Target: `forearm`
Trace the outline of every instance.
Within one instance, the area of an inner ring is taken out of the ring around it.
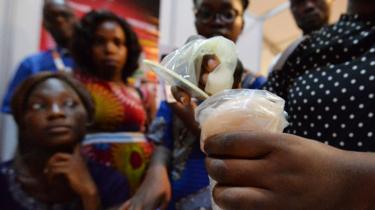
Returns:
[[[163,146],[159,145],[160,146],[156,146],[155,150],[152,156],[148,169],[148,171],[150,170],[154,170],[157,168],[163,168],[167,169],[168,164],[169,165],[171,153],[169,149]]]
[[[98,192],[96,187],[89,190],[82,195],[81,196],[81,200],[84,210],[100,210],[101,208],[101,200]]]

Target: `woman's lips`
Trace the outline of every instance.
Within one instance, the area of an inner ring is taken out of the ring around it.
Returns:
[[[62,125],[59,125],[55,126],[51,126],[47,127],[47,132],[53,134],[61,134],[65,133],[70,132],[72,128],[70,127],[72,126]]]

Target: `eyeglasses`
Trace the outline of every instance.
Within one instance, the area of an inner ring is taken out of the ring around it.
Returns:
[[[227,9],[219,12],[215,12],[206,8],[203,8],[195,11],[196,20],[202,23],[208,23],[216,19],[217,18],[224,23],[233,23],[234,21],[240,14],[241,13],[234,9]]]

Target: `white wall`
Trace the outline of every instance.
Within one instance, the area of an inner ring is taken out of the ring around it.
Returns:
[[[42,0],[0,0],[0,75],[0,97],[3,98],[9,79],[13,74],[15,69],[21,60],[26,56],[38,51],[41,21],[41,14]],[[13,156],[16,145],[16,127],[11,117],[1,113],[0,120],[0,160],[5,160],[9,159]]]

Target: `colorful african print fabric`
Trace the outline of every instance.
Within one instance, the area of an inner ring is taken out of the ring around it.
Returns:
[[[95,102],[96,108],[94,123],[91,133],[85,137],[83,150],[85,155],[94,160],[102,164],[116,168],[126,177],[130,186],[131,193],[134,193],[141,183],[143,177],[149,160],[153,150],[152,144],[148,142],[144,135],[145,127],[147,116],[142,100],[137,91],[133,88],[128,87],[126,84],[100,80],[86,75],[77,74],[77,78],[84,84],[91,94]]]

